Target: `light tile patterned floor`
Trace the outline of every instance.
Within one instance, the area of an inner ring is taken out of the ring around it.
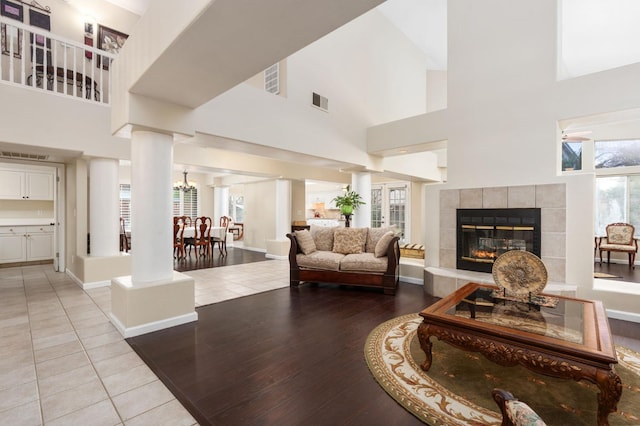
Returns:
[[[50,264],[0,269],[0,425],[157,425],[193,425],[197,423],[129,346],[109,321],[108,314],[111,310],[110,289],[106,287],[84,291],[65,274],[54,272]],[[288,261],[268,261],[191,271],[186,273],[195,279],[196,307],[283,287],[289,286]]]

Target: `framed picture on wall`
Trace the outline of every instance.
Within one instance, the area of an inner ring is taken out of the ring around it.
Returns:
[[[30,8],[29,13],[30,25],[50,31],[51,30],[50,17],[48,14],[42,13]]]
[[[84,44],[88,46],[93,46],[93,38],[88,35],[85,35],[84,38]],[[92,52],[88,50],[85,50],[85,57],[88,59],[92,59]]]
[[[123,46],[129,35],[98,24],[97,43],[96,47],[107,52],[114,53],[118,53]],[[103,69],[108,70],[110,65],[108,58],[103,58],[98,54],[96,63],[98,67],[102,66]]]
[[[24,18],[24,9],[22,4],[14,2],[7,0],[0,0],[0,14],[7,17],[23,22]]]

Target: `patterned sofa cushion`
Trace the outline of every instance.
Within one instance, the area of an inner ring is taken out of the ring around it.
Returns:
[[[339,228],[334,231],[334,237],[333,252],[345,254],[355,254],[364,252],[364,247],[366,240],[367,228]]]
[[[365,252],[370,253],[374,253],[376,246],[378,242],[387,232],[391,231],[395,234],[396,228],[392,226],[386,226],[388,227],[374,228],[368,228],[366,243],[365,248]]]
[[[389,245],[392,240],[394,236],[393,231],[389,231],[383,235],[378,241],[375,247],[374,254],[376,258],[386,256]]]
[[[308,255],[300,254],[295,255],[298,266],[302,268],[317,269],[338,271],[339,269],[341,260],[345,257],[343,254],[335,253],[328,251],[316,251]]]
[[[298,245],[303,254],[311,254],[317,250],[315,243],[310,233],[306,230],[299,230],[295,231],[295,234]]]
[[[313,237],[317,250],[324,251],[332,251],[334,242],[334,231],[339,227],[324,227],[315,225],[311,225],[310,230],[312,238]]]
[[[340,262],[340,271],[367,272],[376,272],[383,273],[386,271],[388,264],[388,257],[377,257],[372,253],[361,253],[357,254],[347,254]]]

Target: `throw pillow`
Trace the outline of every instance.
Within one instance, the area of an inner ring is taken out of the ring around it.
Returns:
[[[316,251],[316,246],[314,241],[309,231],[305,229],[306,230],[299,230],[295,231],[295,234],[298,245],[303,254],[307,255],[312,253]]]
[[[377,244],[380,239],[385,234],[390,231],[394,232],[394,228],[390,226],[385,227],[377,228],[369,228],[367,235],[366,248],[366,252],[370,253],[374,253]]]
[[[374,250],[375,257],[382,257],[386,255],[389,244],[394,237],[394,233],[391,231],[386,232],[378,241],[375,247],[375,252]]]
[[[344,254],[358,254],[363,252],[367,228],[337,228],[334,232],[334,237],[333,252]]]
[[[315,225],[311,225],[310,231],[316,246],[316,249],[320,251],[332,251],[334,242],[334,230],[338,227],[324,227]]]

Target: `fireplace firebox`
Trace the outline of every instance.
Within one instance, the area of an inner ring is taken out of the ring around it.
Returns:
[[[497,257],[507,251],[514,250],[526,250],[540,257],[541,253],[541,214],[539,208],[513,208],[509,209],[457,209],[457,260],[456,265],[457,269],[485,272],[491,272],[494,261]]]

